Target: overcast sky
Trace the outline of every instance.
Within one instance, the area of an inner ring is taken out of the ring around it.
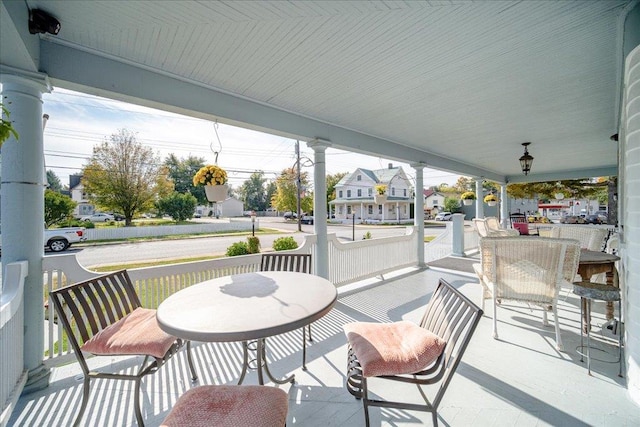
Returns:
[[[81,173],[81,169],[91,155],[93,147],[124,127],[137,134],[137,140],[146,146],[153,148],[163,161],[171,152],[181,159],[191,155],[205,158],[206,163],[214,163],[215,157],[213,151],[219,151],[218,164],[229,172],[229,183],[237,188],[255,171],[264,171],[267,179],[274,179],[283,169],[294,166],[295,160],[295,140],[222,124],[217,125],[220,144],[215,133],[215,123],[203,120],[61,89],[54,89],[53,93],[43,95],[43,112],[50,116],[44,132],[44,144],[46,169],[55,171],[64,186],[69,184],[69,175]],[[326,154],[326,173],[350,172],[359,167],[375,170],[388,167],[389,162],[402,167],[415,186],[415,172],[408,164],[381,158],[362,155],[329,148]],[[458,176],[425,168],[425,188],[445,182],[452,184],[457,180]],[[301,156],[313,160],[313,151],[301,142]],[[305,161],[303,170],[309,173],[312,183],[313,169],[310,161]]]

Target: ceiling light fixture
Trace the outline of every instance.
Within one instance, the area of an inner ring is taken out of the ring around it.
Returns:
[[[521,156],[519,160],[521,165],[522,172],[526,175],[530,172],[532,164],[534,158],[529,154],[527,146],[531,144],[531,142],[526,142],[521,144],[525,147],[523,156]]]

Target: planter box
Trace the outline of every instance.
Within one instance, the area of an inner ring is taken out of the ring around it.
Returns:
[[[224,201],[227,197],[228,186],[226,185],[208,185],[204,186],[207,199],[209,202],[213,202]]]

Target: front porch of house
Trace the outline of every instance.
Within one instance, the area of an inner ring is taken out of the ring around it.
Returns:
[[[640,411],[629,398],[625,378],[619,378],[617,363],[592,362],[593,376],[589,376],[575,349],[580,344],[579,323],[579,299],[569,291],[563,289],[559,309],[565,352],[556,352],[553,327],[542,327],[540,311],[526,306],[506,304],[498,312],[500,340],[491,338],[491,321],[493,310],[488,302],[483,317],[442,402],[439,412],[440,425],[564,425],[640,425]],[[301,371],[300,330],[270,339],[268,357],[273,372],[281,376],[295,372],[296,384],[281,386],[289,395],[288,425],[319,426],[364,426],[362,404],[351,396],[344,387],[347,348],[342,325],[354,321],[388,322],[404,319],[417,322],[439,279],[444,278],[480,305],[481,288],[475,277],[466,272],[408,268],[382,280],[375,278],[340,288],[338,303],[332,311],[313,325],[313,341],[307,349],[307,372]],[[8,425],[71,425],[81,400],[82,391],[81,372],[76,362],[53,369],[50,388],[20,397]],[[142,407],[147,426],[159,425],[179,396],[194,385],[190,383],[185,353],[181,353],[158,372],[143,382]],[[81,425],[119,426],[135,424],[131,385],[98,380],[93,384],[89,405]],[[196,385],[235,383],[240,375],[241,350],[239,343],[212,344],[196,343],[193,350],[199,380]],[[391,426],[430,425],[430,414],[401,410],[372,408],[372,425]],[[374,391],[381,395],[401,395],[411,399],[419,399],[414,386],[381,385]],[[125,370],[134,370],[134,360],[127,358],[104,360],[93,358],[92,362],[116,365]],[[601,337],[604,305],[594,304],[594,336]],[[609,358],[614,358],[617,347],[606,343]],[[253,371],[245,380],[245,385],[258,383]]]

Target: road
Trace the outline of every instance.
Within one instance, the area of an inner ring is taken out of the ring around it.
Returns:
[[[246,241],[246,236],[233,236],[207,237],[198,237],[175,240],[171,240],[136,242],[129,242],[71,247],[67,252],[77,254],[78,261],[84,266],[88,268],[101,265],[109,265],[125,263],[195,257],[213,255],[223,255],[231,244],[240,241]],[[297,232],[297,224],[293,222],[288,223],[276,218],[261,218],[260,223],[261,227],[277,229],[281,232],[277,234],[258,234],[263,249],[270,249],[275,239],[289,234],[301,245],[305,236],[313,233],[313,225],[302,225],[302,232]],[[355,238],[359,241],[368,230],[374,238],[403,235],[407,229],[403,226],[387,226],[355,225]],[[335,233],[340,240],[351,241],[353,230],[350,225],[328,225],[328,233]],[[424,235],[439,235],[445,228],[427,228]]]

